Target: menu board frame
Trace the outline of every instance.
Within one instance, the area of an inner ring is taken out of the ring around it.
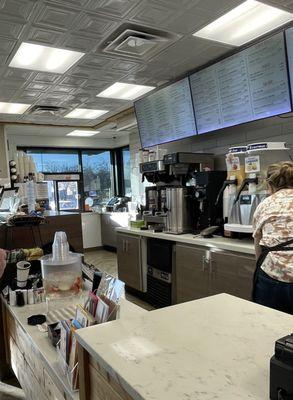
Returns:
[[[158,90],[152,92],[140,99],[134,102],[134,110],[137,122],[140,139],[140,144],[141,142],[142,149],[157,146],[163,144],[174,142],[178,140],[183,140],[188,138],[193,137],[198,135],[196,121],[194,112],[194,108],[192,95],[191,90],[189,78],[189,76],[186,76],[175,81],[158,89]],[[137,103],[142,101],[149,97],[153,96],[157,93],[164,89],[184,80],[186,80],[188,84],[188,88],[190,96],[192,107],[192,115],[194,122],[195,129],[195,133],[189,134],[183,137],[178,138],[159,142],[151,145],[146,145],[144,146],[142,135],[142,131],[137,113],[136,105]]]
[[[285,59],[285,63],[288,86],[289,96],[289,100],[290,110],[282,112],[282,113],[265,116],[266,117],[256,118],[251,120],[233,124],[228,126],[220,127],[216,129],[212,129],[204,132],[200,132],[198,125],[198,119],[196,115],[196,111],[194,106],[194,112],[198,135],[204,135],[222,130],[229,128],[243,125],[252,122],[259,121],[274,117],[281,115],[286,114],[293,111],[293,70],[292,73],[292,80],[290,76],[288,54],[288,50],[286,36],[286,31],[289,29],[293,28],[293,27],[286,28],[264,37],[262,39],[245,46],[244,46],[230,54],[195,71],[188,75],[192,97],[193,104],[194,102],[194,97],[192,89],[191,81],[191,77],[196,74],[207,69],[216,65],[224,61],[253,47],[280,34],[282,37],[284,45]]]

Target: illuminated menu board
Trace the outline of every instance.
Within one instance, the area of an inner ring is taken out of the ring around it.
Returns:
[[[135,109],[142,146],[144,148],[168,142],[185,138],[196,134],[196,130],[193,107],[188,78],[185,78],[166,87],[142,99],[135,102]]]
[[[227,58],[190,76],[190,81],[197,127],[199,134],[251,121],[285,113],[291,111],[291,107],[284,37],[282,32]],[[292,33],[292,65],[293,63],[293,31]]]
[[[288,57],[289,73],[291,84],[291,94],[293,99],[293,28],[289,28],[291,29],[286,30],[286,35],[287,53]]]

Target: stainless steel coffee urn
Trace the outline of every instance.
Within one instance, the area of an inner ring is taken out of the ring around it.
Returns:
[[[192,231],[192,213],[190,212],[192,207],[192,197],[189,192],[189,187],[166,187],[166,202],[167,216],[166,233],[179,234],[187,233]]]

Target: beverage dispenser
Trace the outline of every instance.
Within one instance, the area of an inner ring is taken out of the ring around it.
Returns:
[[[247,150],[245,158],[245,177],[237,191],[231,210],[230,217],[227,224],[225,224],[225,230],[231,232],[252,233],[253,229],[252,225],[254,212],[261,201],[269,195],[267,186],[266,177],[268,166],[281,161],[285,161],[289,159],[288,149],[284,142],[263,142],[261,143],[255,143],[247,145]]]
[[[227,176],[218,194],[216,201],[215,206],[218,206],[221,201],[223,195],[223,219],[226,224],[231,218],[231,213],[233,208],[233,204],[237,194],[237,190],[241,187],[242,183],[245,178],[245,159],[247,148],[246,146],[240,146],[236,147],[231,147],[226,155]]]

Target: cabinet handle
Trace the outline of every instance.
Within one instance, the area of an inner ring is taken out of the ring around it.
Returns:
[[[128,247],[128,242],[126,239],[125,244],[125,251],[128,252],[128,249],[129,245]]]
[[[125,241],[123,238],[122,245],[122,250],[124,254],[125,251]]]

